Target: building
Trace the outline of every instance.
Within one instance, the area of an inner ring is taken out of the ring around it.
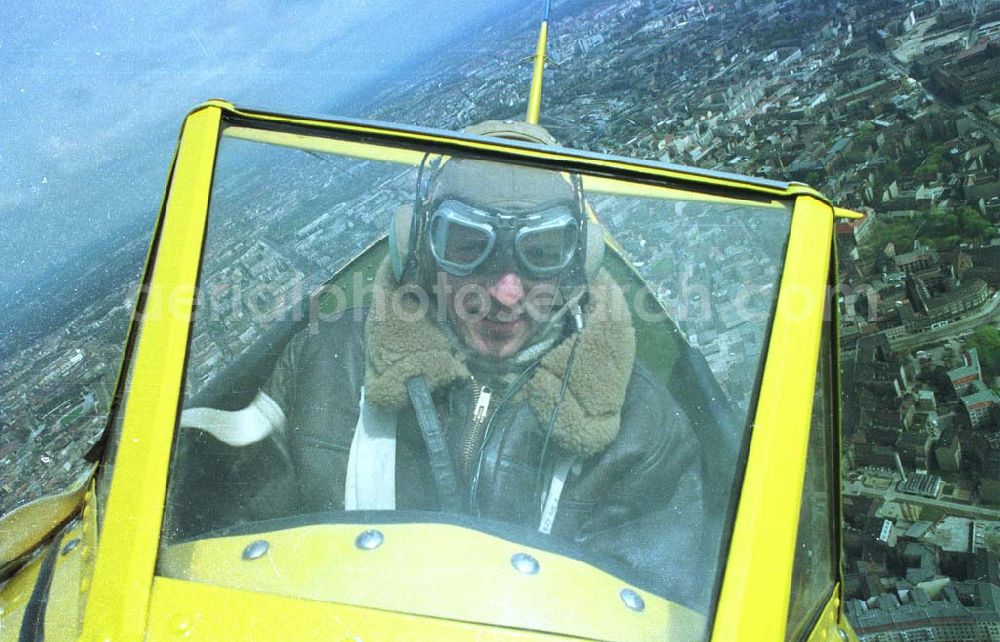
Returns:
[[[954,320],[965,314],[978,310],[989,298],[989,290],[985,281],[981,279],[972,279],[944,293],[931,293],[927,278],[911,275],[907,282],[907,288],[919,311],[923,312],[932,324],[941,321]]]
[[[836,230],[838,237],[838,241],[842,242],[848,239],[852,240],[855,245],[864,243],[869,239],[874,229],[874,217],[869,215],[859,219],[852,219],[837,223]]]
[[[995,422],[997,410],[1000,406],[1000,398],[980,380],[976,380],[969,387],[972,391],[960,397],[967,414],[974,429],[979,429],[987,427]]]
[[[981,429],[989,426],[995,421],[996,415],[1000,407],[1000,397],[987,387],[982,378],[982,372],[977,349],[971,348],[962,355],[963,365],[948,372],[948,376],[956,396],[962,403],[973,429]]]
[[[929,469],[929,464],[931,448],[931,437],[927,434],[920,432],[904,432],[899,437],[895,446],[903,465],[908,468],[925,470]]]
[[[910,252],[897,254],[892,258],[898,270],[903,272],[908,275],[933,268],[940,262],[939,256],[935,250],[925,247],[920,247]]]
[[[986,582],[949,582],[940,592],[944,599],[932,600],[924,588],[901,589],[898,595],[892,593],[881,596],[871,604],[860,600],[851,600],[845,606],[857,634],[862,642],[897,642],[914,640],[968,642],[1000,642],[1000,588]]]
[[[951,382],[952,387],[958,397],[961,397],[961,391],[974,382],[981,379],[982,375],[981,368],[978,356],[978,352],[974,347],[962,354],[964,365],[948,371],[948,376]]]
[[[922,473],[916,473],[909,476],[906,481],[900,483],[899,488],[901,491],[906,493],[935,499],[939,496],[943,485],[943,481],[939,476]]]
[[[942,470],[950,472],[956,472],[960,470],[961,458],[961,447],[959,438],[955,429],[946,429],[941,435],[934,450],[934,454],[938,467]]]

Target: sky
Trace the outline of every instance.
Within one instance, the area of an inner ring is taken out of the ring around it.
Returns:
[[[505,7],[539,4],[536,0],[290,0],[137,3],[133,1],[57,2],[23,0],[6,4],[0,34],[0,298],[96,243],[152,226],[184,114],[208,98],[222,98],[244,107],[310,115],[366,117],[349,103],[337,105],[345,96],[414,62]]]

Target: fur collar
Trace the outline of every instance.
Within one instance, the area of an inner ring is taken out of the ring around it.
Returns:
[[[634,363],[635,337],[630,314],[621,290],[603,269],[589,287],[589,300],[584,310],[585,324],[580,336],[570,380],[553,429],[553,442],[570,452],[583,457],[603,451],[619,433],[622,406]],[[455,347],[431,316],[419,314],[420,306],[416,296],[405,294],[395,281],[387,260],[380,268],[375,280],[375,291],[385,295],[376,296],[366,322],[366,399],[377,405],[400,410],[410,402],[404,384],[409,377],[424,375],[432,392],[470,376],[465,353]],[[558,396],[572,343],[571,339],[562,342],[543,356],[538,369],[524,387],[522,393],[539,419],[546,424]]]

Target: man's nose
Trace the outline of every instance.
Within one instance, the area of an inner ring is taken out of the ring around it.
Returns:
[[[504,272],[487,291],[493,298],[506,307],[513,307],[522,301],[525,295],[524,288],[521,278],[515,272]]]

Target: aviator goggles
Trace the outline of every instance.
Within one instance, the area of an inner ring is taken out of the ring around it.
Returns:
[[[491,267],[509,266],[512,258],[532,278],[550,278],[567,267],[576,253],[580,225],[571,208],[564,204],[527,212],[505,212],[478,208],[456,200],[444,200],[437,207],[429,220],[429,242],[431,255],[441,269],[454,276],[467,276],[478,270],[489,260]]]

